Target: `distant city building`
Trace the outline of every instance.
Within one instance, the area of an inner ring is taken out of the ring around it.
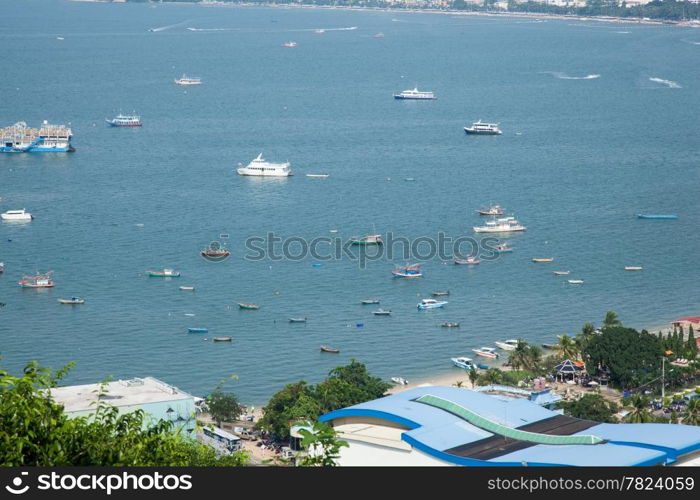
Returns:
[[[54,401],[64,407],[64,411],[70,418],[88,416],[94,412],[99,401],[118,408],[120,414],[132,412],[141,409],[146,415],[146,423],[154,423],[160,420],[173,422],[175,431],[180,428],[190,433],[195,427],[195,397],[175,387],[151,377],[113,381],[106,384],[90,384],[59,387],[50,389],[50,393]]]
[[[456,387],[422,386],[414,389],[335,411],[322,416],[319,420],[330,422],[349,447],[341,449],[338,463],[342,466],[406,466],[410,465],[461,466],[505,465],[514,466],[615,466],[700,465],[700,427],[674,424],[607,424],[573,418],[549,410],[528,399],[489,395]]]

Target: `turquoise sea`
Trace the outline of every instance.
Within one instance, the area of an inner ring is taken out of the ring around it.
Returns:
[[[6,268],[0,282],[0,353],[3,367],[17,373],[32,358],[54,367],[76,360],[69,384],[151,375],[200,396],[212,390],[221,379],[236,373],[238,380],[227,385],[246,403],[262,404],[285,383],[303,379],[316,383],[332,368],[356,357],[376,376],[415,379],[452,370],[449,358],[508,337],[549,343],[614,309],[625,323],[638,328],[664,326],[677,317],[700,313],[698,256],[700,208],[700,31],[668,26],[324,9],[209,8],[191,5],[103,4],[41,0],[3,1],[0,124],[71,123],[74,154],[7,154],[0,156],[0,211],[26,207],[36,218],[29,224],[0,223],[0,258]],[[245,239],[273,233],[282,238],[348,237],[376,232],[410,239],[473,236],[472,226],[485,222],[474,211],[490,203],[500,203],[529,229],[508,239],[516,251],[470,269],[433,258],[423,262],[424,278],[406,281],[391,279],[391,269],[406,262],[402,257],[370,261],[364,269],[351,259],[328,260],[246,260]],[[271,161],[290,161],[296,175],[287,179],[246,178],[235,175],[237,163],[248,163],[261,152]],[[16,285],[21,275],[53,269],[56,288],[25,291]],[[233,255],[223,263],[206,262],[197,252],[224,233]],[[140,129],[111,129],[103,120],[120,112],[138,111],[145,125]],[[462,128],[479,119],[501,123],[502,137],[467,137]],[[436,289],[452,292],[444,310],[417,311],[416,303]],[[391,94],[414,87],[435,92],[437,101],[395,102]],[[359,300],[378,297],[393,316],[376,318]],[[147,278],[143,271],[168,267],[181,271],[180,279]],[[204,79],[201,87],[185,88],[172,83],[184,73]],[[676,221],[637,220],[635,213],[678,214]],[[586,283],[575,287],[551,273],[563,268]],[[60,306],[56,299],[76,295],[87,299],[84,306]],[[258,303],[259,311],[239,311],[236,302]],[[342,349],[339,355],[319,353],[321,343]],[[214,336],[234,336],[232,344],[202,340]],[[187,327],[207,327],[209,335],[187,334]],[[532,257],[554,257],[552,264],[532,264]],[[288,324],[290,316],[307,316],[307,324]],[[460,321],[460,329],[440,328],[442,321]],[[643,272],[624,272],[624,265],[644,265]],[[330,173],[327,179],[307,178],[306,173]],[[177,290],[180,285],[196,285],[195,293]],[[292,50],[280,46],[289,40],[299,44]]]

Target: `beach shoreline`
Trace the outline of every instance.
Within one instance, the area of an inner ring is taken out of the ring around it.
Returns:
[[[469,11],[450,9],[408,9],[402,8],[380,7],[340,6],[303,4],[270,4],[219,2],[147,2],[150,4],[162,6],[167,4],[180,5],[194,5],[206,7],[247,8],[282,9],[308,9],[398,13],[417,14],[433,14],[470,17],[489,17],[534,19],[588,21],[628,24],[687,27],[700,28],[700,22],[667,20],[644,18],[632,18],[605,16],[587,16],[545,13],[499,11],[492,12]],[[112,0],[67,0],[72,2],[91,3],[131,3],[123,0],[118,1]]]

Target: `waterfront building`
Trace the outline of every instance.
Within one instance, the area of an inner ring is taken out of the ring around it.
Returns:
[[[151,424],[161,420],[173,422],[175,430],[182,429],[187,432],[192,432],[195,426],[195,397],[177,388],[152,377],[146,377],[113,381],[105,384],[92,384],[58,387],[50,389],[50,393],[53,400],[64,407],[64,412],[72,418],[92,415],[99,401],[118,408],[120,414],[132,412],[141,409],[146,415],[145,424]]]
[[[338,464],[349,466],[455,466],[611,466],[694,465],[700,463],[700,427],[674,424],[608,424],[573,418],[547,409],[528,399],[489,395],[456,387],[422,386],[417,388],[331,412],[320,417],[321,421],[330,422],[349,447],[341,449]]]

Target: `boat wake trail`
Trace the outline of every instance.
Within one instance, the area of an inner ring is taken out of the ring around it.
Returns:
[[[565,73],[561,72],[553,72],[549,71],[547,72],[541,72],[544,74],[549,74],[556,78],[560,79],[571,80],[583,80],[596,79],[602,76],[599,74],[591,74],[584,76],[570,76]]]
[[[159,32],[167,30],[173,28],[177,27],[182,26],[191,21],[187,20],[182,22],[171,25],[153,28],[151,28],[147,31],[154,32]]]
[[[669,88],[682,88],[681,85],[676,82],[656,77],[650,77],[649,80],[650,81],[658,83],[665,85]]]

